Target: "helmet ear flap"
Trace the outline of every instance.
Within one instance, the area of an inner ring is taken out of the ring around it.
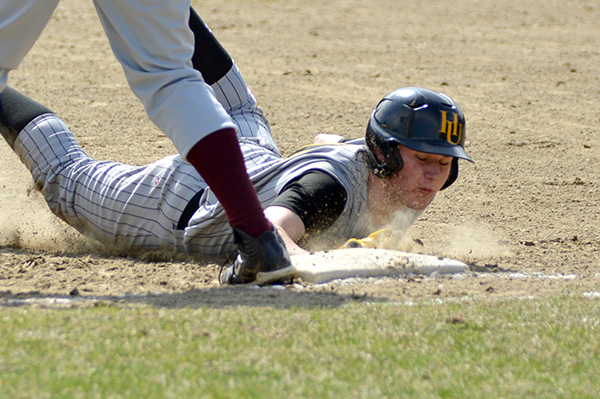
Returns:
[[[443,190],[448,187],[455,182],[458,176],[458,171],[459,167],[458,162],[458,158],[454,157],[452,161],[451,166],[450,172],[448,178],[445,183],[441,189],[442,190]]]
[[[374,174],[380,178],[385,178],[393,175],[399,172],[403,167],[403,160],[400,154],[398,143],[383,140],[377,136],[371,136],[368,143],[369,150],[368,162]],[[382,161],[378,160],[376,150],[384,156]]]

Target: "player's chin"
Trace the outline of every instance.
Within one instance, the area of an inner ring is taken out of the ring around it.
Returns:
[[[430,195],[419,195],[414,197],[409,203],[409,208],[416,210],[422,210],[426,208],[431,202],[435,196],[435,193],[434,193]]]

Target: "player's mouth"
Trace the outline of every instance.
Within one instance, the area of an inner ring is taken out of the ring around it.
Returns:
[[[430,196],[434,194],[435,192],[434,190],[429,188],[423,187],[419,187],[418,190],[419,193],[425,196]]]

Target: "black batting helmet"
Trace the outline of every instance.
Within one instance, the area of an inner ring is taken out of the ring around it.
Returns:
[[[420,87],[407,87],[394,90],[386,95],[379,103],[371,115],[366,132],[366,142],[371,151],[371,165],[375,175],[382,178],[394,175],[402,169],[403,163],[398,146],[403,145],[413,150],[421,152],[444,155],[453,157],[450,174],[442,189],[446,188],[454,182],[458,175],[458,157],[473,162],[464,150],[465,134],[465,117],[459,106],[450,98],[444,94]],[[374,149],[379,149],[384,157],[383,161],[376,160]]]

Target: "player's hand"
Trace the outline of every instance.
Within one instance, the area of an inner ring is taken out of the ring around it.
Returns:
[[[344,138],[343,136],[332,134],[320,133],[318,134],[317,134],[313,142],[315,144],[328,144],[337,143]]]
[[[380,248],[387,238],[389,238],[392,233],[391,229],[382,229],[372,233],[366,237],[361,239],[357,239],[353,238],[347,241],[340,249],[355,248]]]

